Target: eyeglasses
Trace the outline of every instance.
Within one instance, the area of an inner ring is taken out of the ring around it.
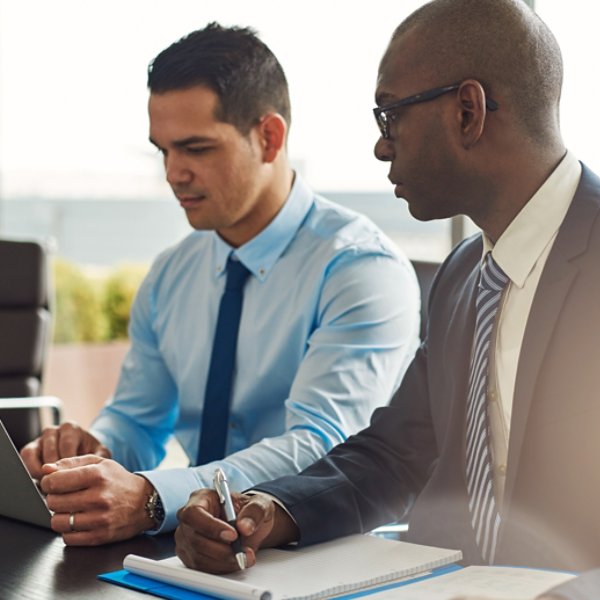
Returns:
[[[388,105],[374,108],[373,112],[382,137],[385,139],[390,139],[390,122],[394,120],[388,113],[389,113],[399,108],[414,104],[430,101],[459,88],[462,82],[434,88],[405,98]],[[499,105],[493,99],[486,97],[486,106],[489,111],[496,111]]]

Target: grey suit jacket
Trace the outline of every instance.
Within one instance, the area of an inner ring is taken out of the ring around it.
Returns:
[[[527,323],[517,370],[509,447],[507,479],[496,563],[579,570],[600,566],[600,178],[584,167],[580,183],[544,268]],[[465,421],[467,380],[474,323],[474,298],[483,243],[478,235],[460,244],[441,266],[430,293],[428,335],[389,406],[376,410],[369,427],[336,448],[298,476],[285,477],[256,487],[281,499],[297,521],[304,544],[371,529],[396,519],[408,518],[410,541],[462,549],[467,564],[482,561],[469,520],[465,479]]]

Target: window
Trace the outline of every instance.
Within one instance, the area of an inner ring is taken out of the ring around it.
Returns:
[[[279,58],[289,79],[293,110],[289,147],[292,164],[304,175],[315,190],[365,212],[411,253],[440,258],[449,248],[447,223],[420,224],[409,216],[404,201],[395,198],[387,178],[387,166],[374,159],[373,147],[378,135],[371,111],[378,63],[395,25],[422,2],[384,0],[374,12],[370,4],[351,9],[341,0],[299,7],[291,18],[282,14],[280,2],[264,0],[250,3],[238,0],[211,6],[191,0],[175,0],[167,5],[135,0],[80,3],[76,0],[18,3],[5,0],[0,8],[0,235],[47,237],[56,240],[58,254],[82,263],[108,264],[121,260],[151,260],[160,250],[184,236],[190,230],[165,181],[160,158],[148,143],[145,72],[148,61],[174,40],[211,20],[254,27]],[[340,101],[334,120],[322,110],[323,100]]]
[[[388,166],[373,158],[373,147],[378,135],[371,111],[378,63],[395,25],[421,4],[421,0],[382,0],[375,11],[369,2],[351,6],[340,0],[305,3],[284,14],[277,0],[230,0],[222,4],[177,0],[164,4],[141,0],[89,2],[74,0],[15,2],[0,0],[0,235],[42,237],[56,240],[58,254],[82,263],[110,264],[120,260],[150,261],[161,249],[183,237],[190,229],[164,180],[161,161],[148,142],[145,73],[148,61],[172,41],[212,20],[255,27],[279,58],[287,74],[291,89],[293,116],[289,147],[292,164],[304,175],[315,190],[370,215],[413,257],[441,259],[451,247],[449,222],[419,223],[409,215],[404,201],[395,199],[387,178]],[[578,0],[567,4],[553,0],[536,0],[536,9],[555,32],[563,50],[566,71],[562,118],[566,144],[590,167],[600,172],[600,159],[596,146],[600,127],[596,104],[600,93],[600,83],[594,75],[598,43],[594,28],[595,4]],[[321,108],[329,101],[337,105],[335,119]]]

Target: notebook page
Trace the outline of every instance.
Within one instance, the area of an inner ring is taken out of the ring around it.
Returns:
[[[402,587],[394,588],[374,594],[368,598],[375,600],[450,600],[460,596],[491,598],[495,600],[532,600],[544,592],[575,576],[563,572],[532,569],[516,567],[484,566],[471,566],[453,572]]]
[[[243,582],[257,589],[268,591],[274,600],[311,599],[335,595],[417,574],[460,560],[461,552],[388,540],[369,535],[355,535],[300,549],[266,549],[259,552],[257,565],[249,569],[217,578],[234,582]],[[187,576],[197,576],[199,590],[206,589],[201,587],[202,573],[185,568],[175,556],[161,561],[149,561],[170,569],[173,576],[183,573]]]

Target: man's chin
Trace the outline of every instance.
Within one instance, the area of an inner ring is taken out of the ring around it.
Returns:
[[[422,205],[416,202],[412,202],[408,199],[404,198],[407,202],[409,213],[410,211],[411,216],[420,221],[429,221],[434,219],[437,217],[430,213],[432,212]]]
[[[202,210],[202,207],[190,207],[188,208],[184,208],[185,215],[188,222],[191,227],[196,230],[210,230],[214,229],[213,224],[211,219],[207,218],[208,216],[205,211]]]
[[[215,228],[208,223],[205,220],[197,218],[198,217],[193,215],[186,212],[186,216],[189,224],[194,230],[203,231],[208,230],[212,230]]]
[[[431,202],[429,203],[404,197],[407,203],[408,209],[411,215],[416,219],[420,221],[429,221],[449,218],[456,216],[457,212],[450,210],[449,205],[443,202]]]

